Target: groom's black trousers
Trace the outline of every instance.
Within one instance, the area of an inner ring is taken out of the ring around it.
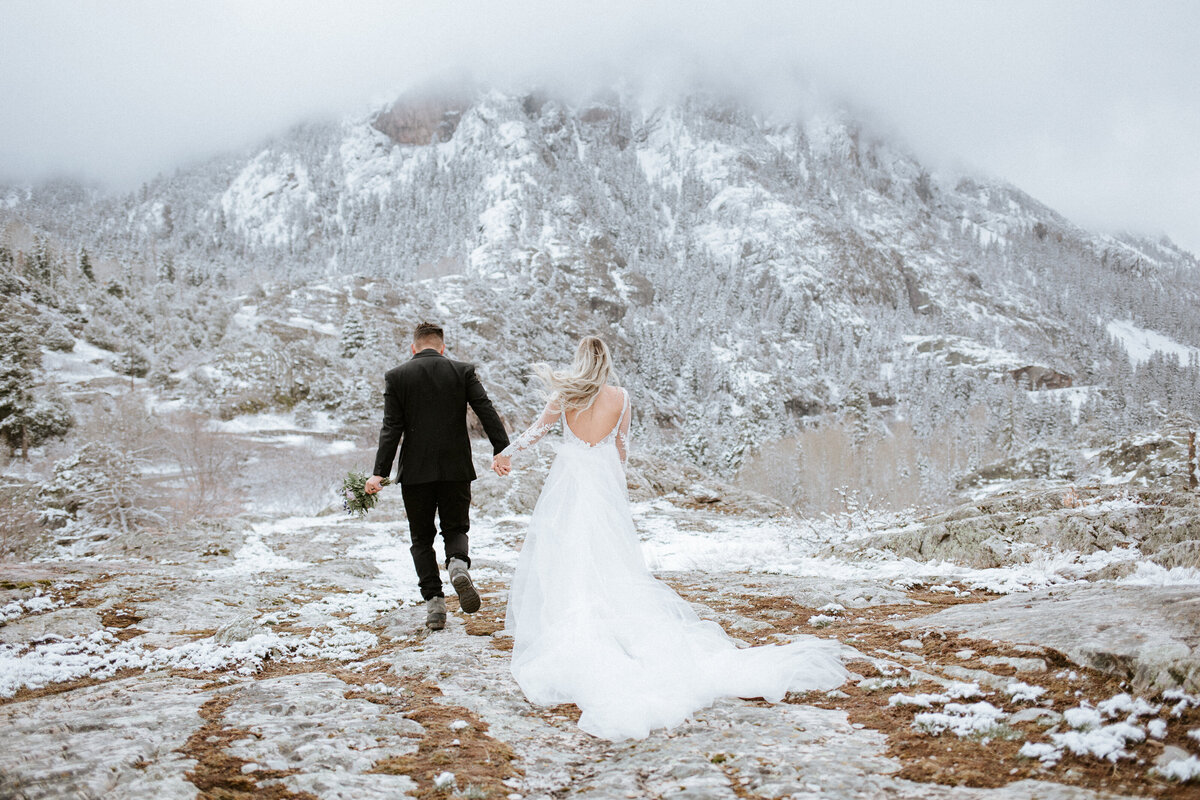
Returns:
[[[439,481],[426,483],[401,485],[403,499],[410,528],[411,542],[410,548],[422,595],[425,600],[444,595],[434,546],[437,530],[435,515],[440,522],[447,565],[451,558],[460,558],[470,566],[468,551],[469,510],[471,494],[471,481]]]

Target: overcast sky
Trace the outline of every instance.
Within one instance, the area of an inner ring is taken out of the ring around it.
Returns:
[[[65,173],[128,189],[159,172],[226,150],[249,146],[308,116],[358,113],[440,75],[463,75],[509,87],[538,83],[578,88],[624,79],[666,91],[696,79],[786,112],[832,101],[849,103],[895,133],[934,168],[961,168],[1005,178],[1087,227],[1163,232],[1200,255],[1200,2],[965,2],[654,2],[647,0],[404,3],[288,0],[126,1],[0,0],[0,178],[27,180]]]

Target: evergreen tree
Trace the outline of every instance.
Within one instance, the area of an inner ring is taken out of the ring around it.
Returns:
[[[174,255],[169,252],[163,256],[162,260],[158,262],[156,273],[157,280],[161,283],[174,283],[176,279],[176,271]]]
[[[7,307],[4,320],[0,325],[0,435],[12,450],[29,448],[28,416],[33,409],[35,402],[33,391],[36,370],[40,363],[40,351],[27,326],[20,320],[8,314]]]
[[[90,258],[85,248],[81,245],[78,256],[78,267],[82,275],[89,281],[95,283],[95,278],[94,273]]]
[[[868,395],[860,382],[856,380],[850,384],[845,404],[845,412],[849,423],[853,441],[856,446],[861,445],[867,438],[870,432],[870,403]]]
[[[366,335],[361,314],[354,308],[346,315],[341,334],[341,357],[346,358],[352,358],[366,345]]]
[[[40,235],[36,237],[28,269],[29,277],[37,284],[48,286],[52,280],[51,263],[51,257],[48,242],[44,236]]]
[[[28,457],[28,449],[51,437],[60,437],[68,431],[73,423],[65,402],[55,394],[41,401],[33,394],[41,363],[41,352],[27,322],[7,313],[0,325],[0,436],[12,451],[21,450],[23,457]]]
[[[183,273],[186,281],[190,286],[196,287],[200,287],[206,282],[208,275],[202,266],[190,260],[183,269]]]

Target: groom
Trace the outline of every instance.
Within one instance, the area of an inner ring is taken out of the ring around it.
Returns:
[[[448,572],[463,612],[474,613],[481,603],[469,574],[468,540],[471,481],[476,479],[466,421],[466,406],[471,405],[497,454],[509,444],[504,427],[475,372],[474,365],[446,358],[442,327],[424,322],[415,327],[411,360],[389,371],[385,377],[384,412],[373,476],[366,482],[365,491],[372,495],[380,490],[382,477],[390,474],[397,449],[400,445],[398,476],[413,543],[410,548],[427,612],[426,627],[435,631],[445,627],[446,609],[434,544],[437,532],[435,514],[440,520]]]

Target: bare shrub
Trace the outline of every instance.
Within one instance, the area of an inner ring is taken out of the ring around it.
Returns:
[[[309,439],[305,443],[286,447],[277,447],[262,453],[256,461],[254,471],[245,477],[253,508],[269,512],[315,514],[333,505],[340,505],[339,489],[346,473],[352,470],[371,471],[375,454],[375,441],[356,436],[355,449],[331,452],[330,443]]]
[[[228,436],[209,427],[210,417],[186,410],[172,414],[163,420],[160,435],[166,452],[179,470],[179,484],[168,500],[178,517],[185,519],[222,517],[239,513],[243,508],[243,498],[241,474],[247,455],[242,447]]]
[[[98,395],[77,406],[80,418],[73,437],[47,452],[54,460],[51,476],[41,488],[39,498],[43,523],[51,528],[74,522],[89,527],[126,531],[148,525],[162,525],[164,521],[159,512],[161,499],[153,484],[144,480],[144,473],[155,450],[158,419],[147,410],[146,396],[138,392],[128,392],[118,395]]]
[[[127,532],[134,528],[162,521],[147,498],[141,479],[141,459],[136,454],[105,442],[87,442],[68,458],[55,462],[52,480],[41,490],[40,498],[46,509],[42,515],[48,519],[65,518],[82,522],[90,526],[114,529]]]
[[[119,449],[129,453],[153,452],[158,447],[161,419],[147,408],[148,396],[141,392],[130,391],[115,395],[103,395],[94,400],[92,414],[82,414],[76,432],[78,440],[85,442],[100,441],[109,443]]]
[[[23,559],[31,555],[42,535],[45,529],[41,523],[36,498],[36,486],[23,481],[5,481],[0,487],[0,560]]]
[[[874,429],[864,434],[849,421],[831,421],[761,447],[739,472],[736,480],[741,486],[775,497],[803,513],[841,512],[851,510],[850,505],[880,509],[939,503],[948,499],[954,491],[954,477],[978,462],[1002,457],[1003,451],[989,434],[986,409],[976,408],[967,416],[966,425],[944,422],[924,436],[918,436],[906,420],[890,420],[885,430]]]
[[[125,475],[136,472],[136,483],[128,503],[119,507],[138,510],[135,518],[153,518],[159,525],[166,521],[185,522],[198,517],[211,518],[239,513],[242,509],[239,481],[244,455],[243,448],[231,441],[227,435],[211,430],[209,417],[190,411],[156,414],[149,407],[149,396],[141,392],[133,391],[96,400],[93,413],[81,420],[78,438],[66,455],[68,461],[77,449],[91,445],[109,447],[128,461],[128,469],[122,470],[113,491],[118,490]]]

